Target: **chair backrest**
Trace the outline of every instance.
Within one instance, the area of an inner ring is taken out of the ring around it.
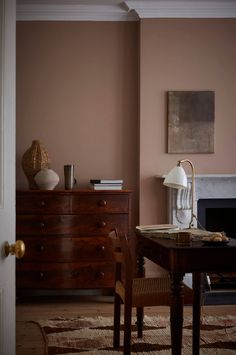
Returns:
[[[133,265],[132,256],[130,250],[129,242],[126,235],[122,235],[118,233],[116,229],[114,229],[109,233],[109,237],[111,241],[113,255],[116,263],[116,280],[121,280],[123,277],[123,281],[128,282],[129,282],[129,280],[133,278]]]

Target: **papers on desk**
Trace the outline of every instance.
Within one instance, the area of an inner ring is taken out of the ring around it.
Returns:
[[[179,227],[175,225],[171,224],[159,224],[157,225],[150,225],[136,226],[136,230],[140,232],[141,233],[146,233],[151,236],[154,236],[162,238],[174,239],[177,230],[178,232],[179,228]]]
[[[159,224],[155,225],[150,225],[136,226],[136,229],[140,230],[141,232],[156,231],[162,232],[163,231],[175,230],[179,230],[179,227],[175,225],[171,224]]]

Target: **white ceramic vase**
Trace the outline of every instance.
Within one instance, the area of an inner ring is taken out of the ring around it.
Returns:
[[[59,177],[57,173],[53,170],[52,169],[44,168],[45,169],[41,169],[35,176],[34,178],[37,186],[40,190],[52,190],[55,188],[59,181]]]

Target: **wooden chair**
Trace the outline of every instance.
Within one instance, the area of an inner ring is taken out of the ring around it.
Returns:
[[[120,345],[120,328],[121,302],[124,306],[124,354],[127,355],[131,353],[131,329],[132,307],[137,307],[137,334],[140,339],[142,337],[143,325],[143,308],[149,306],[170,305],[170,277],[144,278],[146,277],[135,278],[134,266],[128,241],[126,235],[118,235],[116,230],[112,230],[109,234],[112,244],[113,253],[116,265],[115,272],[114,318],[113,346],[117,349]]]

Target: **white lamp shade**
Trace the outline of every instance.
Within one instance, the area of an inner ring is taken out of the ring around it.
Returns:
[[[187,177],[185,172],[182,166],[177,165],[179,166],[175,166],[168,174],[165,179],[163,183],[164,185],[172,188],[181,189],[187,188]]]

